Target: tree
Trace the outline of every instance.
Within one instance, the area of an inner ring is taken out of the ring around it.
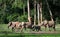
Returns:
[[[51,20],[52,22],[53,20],[53,18],[52,13],[49,7],[48,1],[46,0],[47,6],[48,9],[50,14]]]
[[[34,25],[36,25],[36,0],[34,0]]]
[[[30,18],[30,11],[29,0],[27,0],[27,4],[28,12],[28,18]]]
[[[39,7],[39,3],[37,3],[37,9],[38,21],[38,25],[40,25],[40,17],[39,14],[40,16]]]
[[[23,1],[23,13],[25,16],[25,5],[24,2],[25,4],[24,0]]]

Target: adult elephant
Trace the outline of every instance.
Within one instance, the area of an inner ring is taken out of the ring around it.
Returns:
[[[45,31],[48,26],[49,30],[50,31],[51,31],[50,28],[53,28],[55,32],[56,28],[55,30],[55,22],[51,20],[49,21],[45,20],[41,23],[42,24],[40,25],[45,27]]]
[[[34,25],[31,17],[29,17],[28,20],[28,22],[24,22],[22,23],[26,31],[27,28],[32,29],[33,24]]]
[[[22,22],[9,22],[8,25],[8,30],[10,26],[12,29],[13,32],[14,30],[15,29],[21,29],[21,32],[23,27]]]
[[[55,30],[55,22],[51,20],[52,21],[48,21],[48,25],[49,31],[51,31],[50,28],[53,28],[55,32],[56,28]]]

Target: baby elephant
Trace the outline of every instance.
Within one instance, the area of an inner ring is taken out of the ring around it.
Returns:
[[[37,25],[35,25],[32,27],[33,31],[37,30],[35,31],[41,31],[41,27]]]

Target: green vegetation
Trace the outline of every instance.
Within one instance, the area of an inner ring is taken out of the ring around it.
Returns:
[[[8,26],[7,24],[1,24],[0,27],[0,33],[6,34],[13,33],[20,33],[22,32],[18,31],[12,32],[11,28],[8,29],[7,25]],[[28,33],[31,32],[30,29],[26,28],[28,29],[26,30],[23,29],[22,33]],[[60,24],[58,25],[56,25],[56,32],[59,32],[60,30]],[[43,26],[42,29],[43,33],[45,30],[45,28]],[[49,32],[49,29],[47,28],[46,32]],[[52,30],[53,32],[53,29]],[[36,30],[36,32],[37,32],[37,31]]]
[[[60,37],[60,34],[0,34],[0,37]]]
[[[0,31],[1,33],[5,31],[5,32],[9,32],[10,33],[11,32],[12,34],[12,31],[10,27],[8,30],[8,24],[0,24]],[[59,31],[60,31],[60,24],[56,25],[56,30]],[[45,30],[43,26],[42,27],[43,32]],[[25,33],[28,32],[24,30]],[[45,31],[48,31],[48,27],[47,30]],[[27,30],[29,30],[28,28]],[[52,28],[52,30],[53,30],[53,29]]]
[[[21,21],[29,21],[27,20],[27,16],[28,14],[27,14],[27,0],[0,0],[0,24],[2,24],[2,23],[8,23],[9,21],[20,21],[21,22]],[[59,16],[60,15],[60,5],[59,5],[60,3],[59,2],[60,0],[48,0],[49,5],[53,15],[53,18],[55,21],[57,21],[58,24],[60,21],[59,20],[60,20],[60,16]],[[43,18],[46,18],[47,19],[50,20],[50,15],[49,15],[49,12],[47,8],[46,1],[45,0],[42,0],[43,8],[42,8],[42,11],[43,11]],[[35,17],[33,15],[34,14],[34,1],[33,0],[30,0],[30,12],[31,12],[31,17]],[[37,4],[40,1],[36,0],[37,1]],[[25,11],[24,11],[25,8]],[[32,3],[33,2],[33,3]],[[25,13],[24,13],[25,12]]]
[[[8,22],[10,22],[10,21],[19,21],[19,22],[22,22],[22,21],[29,21],[27,19],[28,18],[28,11],[27,11],[27,0],[0,0],[0,37],[60,37],[60,34],[57,33],[57,34],[28,34],[28,33],[26,33],[27,31],[22,30],[24,31],[24,34],[21,33],[12,32],[11,28],[10,29],[7,28],[8,25],[7,24]],[[54,19],[54,21],[56,21],[56,23],[57,25],[56,25],[56,29],[58,33],[60,31],[60,24],[59,24],[60,23],[60,0],[48,0],[49,6],[51,10],[53,15],[53,19]],[[50,20],[50,14],[49,14],[48,8],[47,8],[46,1],[44,0],[41,1],[42,2],[42,5],[43,7],[42,7],[42,12],[43,12],[42,14],[43,14],[43,19],[47,19],[47,20]],[[29,0],[30,4],[29,6],[30,6],[30,13],[31,13],[31,16],[33,18],[33,21],[34,21],[34,1],[33,0]],[[40,0],[36,0],[38,4],[40,2]],[[42,27],[42,30],[44,31],[44,27]],[[37,11],[36,11],[36,16],[37,16]],[[46,31],[48,31],[48,29]],[[37,10],[37,9],[36,9]],[[59,25],[58,24],[59,24]],[[29,30],[29,29],[28,29]]]

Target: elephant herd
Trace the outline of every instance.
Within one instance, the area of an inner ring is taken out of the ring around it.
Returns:
[[[55,27],[55,22],[51,20],[51,21],[44,20],[41,24],[40,22],[40,25],[34,25],[34,24],[31,20],[31,18],[29,22],[9,22],[8,24],[8,28],[11,27],[13,32],[14,29],[20,29],[21,32],[24,28],[26,30],[28,28],[34,31],[34,30],[39,31],[41,31],[42,27],[41,29],[41,26],[44,26],[46,31],[46,28],[49,28],[49,31],[51,31],[50,28],[53,28],[54,32],[56,30]]]

